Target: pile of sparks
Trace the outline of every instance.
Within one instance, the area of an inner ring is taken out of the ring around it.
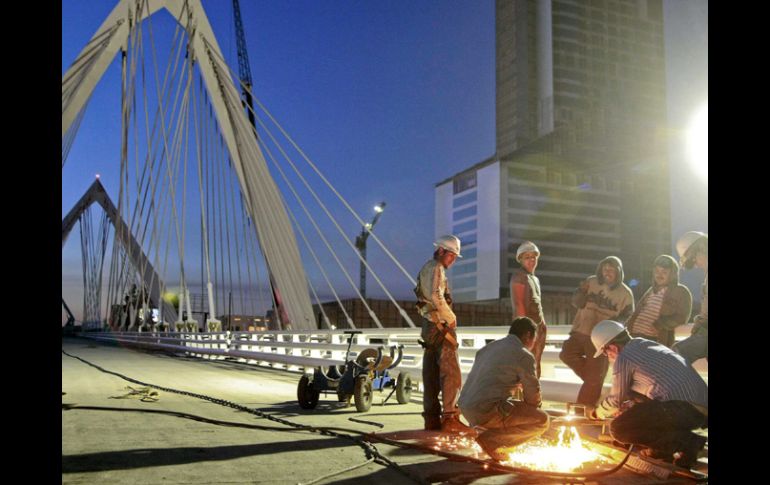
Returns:
[[[470,437],[455,435],[443,435],[434,437],[433,449],[450,452],[465,451],[470,450],[475,457],[478,458],[484,453],[482,449],[475,440],[474,438]]]
[[[551,441],[538,438],[513,448],[501,450],[508,453],[508,459],[502,462],[506,465],[546,471],[565,472],[578,471],[586,467],[614,463],[610,459],[592,450],[582,441],[575,426],[560,426],[558,440],[555,444]]]
[[[587,444],[583,443],[575,426],[560,426],[557,441],[541,438],[537,438],[515,447],[500,450],[509,457],[501,463],[504,465],[535,470],[561,472],[575,472],[584,470],[588,467],[595,467],[615,463],[611,459],[592,450]],[[480,459],[486,458],[487,455],[472,437],[453,435],[443,435],[434,437],[434,442],[430,445],[433,449],[448,452],[470,452],[470,456]]]

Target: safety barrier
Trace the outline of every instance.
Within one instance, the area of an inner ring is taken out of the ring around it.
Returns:
[[[85,333],[86,338],[167,350],[207,359],[229,359],[245,363],[297,372],[311,372],[317,366],[344,365],[348,335],[342,330],[319,330],[311,332],[290,331],[178,333],[174,332],[113,332]],[[562,343],[567,339],[571,326],[549,326],[546,345],[541,362],[541,389],[545,400],[563,402],[574,401],[582,382],[558,357]],[[406,370],[421,389],[422,349],[418,342],[420,330],[409,328],[387,328],[383,329],[363,329],[354,338],[349,357],[353,359],[363,350],[383,346],[386,353],[390,346],[403,345],[403,358],[395,372]],[[464,381],[470,371],[477,351],[489,342],[503,337],[507,334],[508,326],[478,327],[457,327],[459,361]],[[707,362],[703,358],[694,366],[707,381],[708,375]],[[690,334],[691,325],[677,328],[676,339],[681,340]],[[603,389],[605,394],[610,390],[611,374],[609,372]]]

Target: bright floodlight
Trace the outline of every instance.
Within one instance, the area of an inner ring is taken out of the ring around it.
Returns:
[[[696,112],[691,121],[687,134],[687,144],[690,162],[694,171],[706,181],[708,180],[708,104],[706,103]]]
[[[366,223],[365,226],[366,229],[371,229],[372,225],[371,223]]]
[[[379,204],[375,206],[374,207],[375,212],[380,213],[384,211],[383,205]]]
[[[95,176],[96,179],[99,179],[100,178],[100,174],[97,173]]]

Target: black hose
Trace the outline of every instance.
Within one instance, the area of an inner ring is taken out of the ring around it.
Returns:
[[[383,424],[371,421],[364,420],[352,417],[349,417],[348,420],[359,423],[372,425],[381,428],[385,427],[384,426]]]

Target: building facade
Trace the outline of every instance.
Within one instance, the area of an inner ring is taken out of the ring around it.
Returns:
[[[598,261],[611,254],[623,260],[627,283],[638,293],[649,285],[652,262],[657,255],[670,251],[670,219],[668,166],[666,154],[665,73],[661,0],[496,0],[496,154],[435,185],[436,235],[454,233],[463,240],[463,257],[449,271],[455,301],[509,300],[508,281],[516,268],[515,251],[523,240],[533,240],[543,252],[536,273],[540,277],[547,322],[565,324],[570,322],[569,295],[583,278],[594,272]]]

